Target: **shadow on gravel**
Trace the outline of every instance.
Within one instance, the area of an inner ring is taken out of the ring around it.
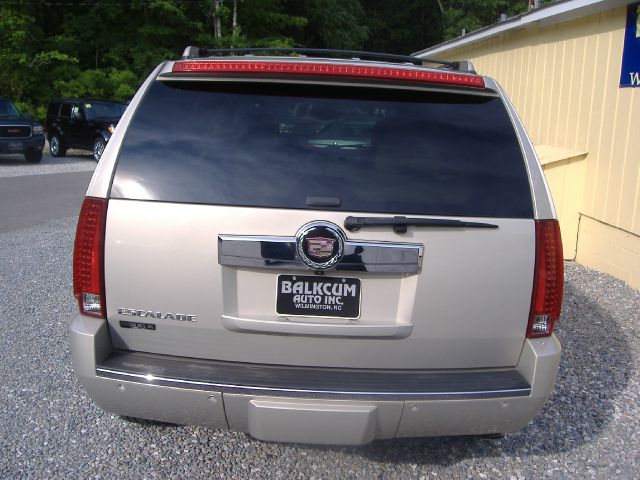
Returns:
[[[19,154],[4,155],[4,154],[0,156],[0,166],[11,166],[23,164],[28,165],[33,165],[25,161],[26,160],[23,154]]]
[[[49,155],[47,149],[45,149],[41,163],[36,164],[27,162],[23,154],[0,155],[0,167],[5,166],[18,166],[22,165],[27,166],[33,166],[43,164],[68,164],[78,162],[84,162],[89,160],[93,161],[92,153],[79,150],[73,150],[64,157],[53,157]]]
[[[594,440],[614,416],[613,400],[622,393],[632,372],[632,356],[629,344],[620,326],[594,299],[576,290],[569,282],[565,287],[565,297],[562,316],[557,330],[563,349],[559,373],[553,393],[541,411],[524,430],[506,435],[503,439],[495,440],[478,437],[453,437],[378,441],[364,447],[339,449],[378,462],[395,462],[415,464],[453,465],[467,458],[510,456],[546,455],[570,451]]]

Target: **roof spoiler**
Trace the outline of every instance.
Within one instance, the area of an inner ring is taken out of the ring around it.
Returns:
[[[400,55],[377,52],[371,52],[351,50],[318,49],[300,48],[225,48],[221,49],[203,48],[195,46],[187,46],[184,50],[181,59],[185,60],[212,57],[260,54],[276,54],[287,55],[296,54],[302,56],[311,55],[315,57],[332,58],[341,57],[355,59],[379,59],[387,62],[400,63],[410,63],[414,65],[433,64],[443,69],[472,73],[476,73],[470,61],[450,61],[406,55]]]

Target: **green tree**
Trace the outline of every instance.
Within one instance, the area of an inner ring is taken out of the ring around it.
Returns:
[[[240,39],[234,46],[253,47],[291,47],[299,45],[301,36],[308,23],[308,19],[284,0],[243,0],[238,3],[238,15],[237,20],[241,34]]]
[[[408,54],[423,49],[440,41],[442,37],[442,16],[436,0],[405,0],[402,4],[402,8],[398,8],[398,3],[385,0],[362,0],[366,13],[366,21],[369,31],[369,37],[365,44],[367,50],[391,53]]]
[[[441,10],[444,24],[443,37],[443,41],[460,36],[463,29],[468,33],[497,22],[502,13],[512,16],[526,11],[527,7],[527,1],[523,0],[454,0],[448,1],[442,0],[438,0]]]
[[[301,3],[303,8],[302,15],[308,18],[308,24],[303,34],[302,40],[305,46],[320,48],[345,49],[362,49],[369,33],[368,28],[365,23],[365,13],[360,0],[305,0]]]
[[[99,69],[81,70],[77,68],[72,69],[66,72],[69,78],[54,80],[54,88],[58,95],[65,97],[84,97],[125,100],[133,96],[139,83],[138,79],[133,72],[126,70],[121,70],[111,67],[104,69]]]
[[[526,0],[406,0],[399,2],[379,0],[121,0],[72,2],[60,0],[17,0],[0,5],[0,94],[9,96],[20,105],[41,117],[50,98],[58,96],[80,96],[121,99],[130,98],[149,72],[161,61],[178,57],[186,45],[197,45],[211,47],[304,47],[371,50],[398,53],[409,53],[458,35],[462,28],[470,31],[495,22],[501,13],[514,14],[526,9]]]
[[[21,109],[34,111],[38,116],[42,116],[43,97],[34,93],[41,80],[52,66],[59,64],[70,64],[77,63],[77,58],[55,49],[48,49],[44,47],[43,34],[32,16],[17,10],[6,8],[0,8],[0,93],[7,95],[17,103]],[[34,107],[40,104],[40,110]]]

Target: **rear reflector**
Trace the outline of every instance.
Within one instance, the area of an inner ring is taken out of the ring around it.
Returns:
[[[107,200],[103,199],[87,197],[82,204],[77,227],[74,249],[73,270],[74,295],[78,300],[81,313],[100,318],[105,318],[105,303],[103,275],[103,253],[104,233],[107,205]]]
[[[531,308],[527,332],[527,337],[531,338],[547,336],[552,334],[556,322],[560,315],[562,303],[564,278],[563,263],[563,254],[560,230],[558,220],[536,220],[535,224],[536,232],[536,257]]]
[[[317,63],[297,62],[271,62],[237,61],[230,62],[218,61],[182,61],[174,63],[172,73],[232,73],[323,76],[398,80],[480,88],[485,88],[483,77],[475,75],[414,69],[372,66],[363,66]]]

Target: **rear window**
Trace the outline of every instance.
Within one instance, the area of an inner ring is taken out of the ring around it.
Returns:
[[[532,201],[523,158],[513,127],[500,98],[485,96],[352,87],[208,82],[155,82],[143,99],[130,126],[119,155],[111,196],[117,198],[210,204],[304,209],[313,207],[309,197],[331,197],[332,209],[356,212],[526,218],[532,217]]]
[[[123,115],[126,105],[120,103],[110,102],[92,102],[83,104],[88,119],[90,120],[100,118],[119,118]]]

